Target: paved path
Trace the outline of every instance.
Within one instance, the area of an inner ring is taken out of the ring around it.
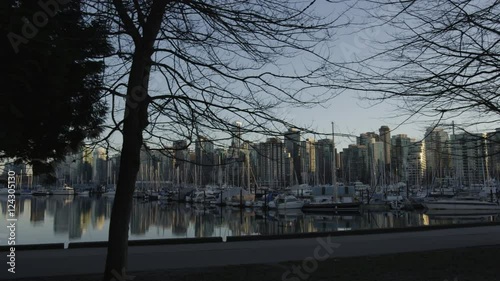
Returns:
[[[237,242],[148,246],[134,246],[129,248],[129,272],[220,266],[241,264],[272,263],[294,260],[299,260],[317,255],[323,257],[349,257],[432,250],[491,245],[500,245],[500,226],[486,226],[484,227],[474,227],[395,233],[342,236],[326,238],[312,238]],[[16,275],[7,272],[7,264],[3,262],[0,279],[8,279],[47,276],[102,273],[104,268],[106,248],[89,248],[83,249],[17,251],[16,256]],[[2,255],[5,262],[5,251]]]

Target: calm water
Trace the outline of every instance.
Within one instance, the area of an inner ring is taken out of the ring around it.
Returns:
[[[350,230],[361,229],[384,228],[444,224],[450,224],[491,221],[500,220],[498,215],[488,215],[465,217],[435,217],[417,212],[365,212],[359,215],[318,215],[306,214],[299,211],[282,213],[271,211],[265,214],[261,211],[233,209],[229,207],[205,208],[197,205],[151,202],[145,203],[136,201],[131,216],[130,240],[162,238],[175,238],[252,235],[257,235]],[[18,219],[16,233],[16,244],[62,243],[107,240],[109,221],[113,199],[105,198],[53,196],[47,197],[27,197],[16,198]],[[0,199],[1,214],[7,226],[7,198],[3,195]],[[6,245],[6,231],[5,225],[0,233],[0,245]]]

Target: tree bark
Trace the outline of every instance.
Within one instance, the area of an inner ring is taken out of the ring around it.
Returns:
[[[147,110],[149,102],[149,97],[147,93],[149,74],[151,67],[150,60],[148,52],[137,48],[135,52],[128,83],[127,96],[127,102],[123,127],[123,140],[118,178],[116,192],[112,209],[109,232],[107,257],[105,271],[103,281],[122,281],[127,280],[126,275],[128,248],[128,241],[129,225],[136,179],[140,166],[140,154],[143,138],[142,133],[148,122]]]
[[[126,31],[133,39],[135,49],[129,76],[123,126],[123,140],[117,186],[110,221],[107,257],[103,281],[121,281],[128,280],[126,274],[128,251],[128,238],[130,218],[135,184],[140,166],[140,153],[143,142],[143,131],[148,124],[148,107],[150,100],[148,93],[148,86],[151,67],[151,58],[154,51],[153,47],[165,13],[167,3],[171,0],[157,0],[152,3],[151,10],[146,22],[144,23],[142,37],[129,18],[120,0],[115,0],[113,3],[119,14],[120,19],[124,22]]]

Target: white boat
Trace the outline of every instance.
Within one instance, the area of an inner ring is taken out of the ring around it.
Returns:
[[[133,198],[142,199],[146,196],[146,193],[142,191],[136,190],[135,190],[133,194]],[[109,194],[106,196],[115,196],[115,191],[109,191],[104,193],[103,194],[103,195],[107,193]]]
[[[116,191],[112,190],[105,192],[101,195],[103,196],[108,197],[114,197],[116,193]]]
[[[430,192],[429,196],[432,197],[446,197],[450,198],[454,196],[455,196],[456,193],[454,189],[452,188],[443,188],[439,189],[435,189]]]
[[[247,198],[244,200],[253,200],[252,197],[248,198],[249,191],[245,190],[240,187],[227,187],[229,188],[221,189],[216,189],[213,191],[215,198],[215,200],[211,201],[211,204],[220,205],[224,205],[228,204],[232,206],[239,206],[239,198],[238,200],[240,193],[245,198]],[[234,199],[237,201],[233,202],[233,200]]]
[[[31,195],[34,196],[45,196],[49,195],[49,192],[46,190],[42,188],[43,189],[38,189],[31,192]]]
[[[447,210],[454,211],[459,212],[457,211],[472,210],[470,211],[477,210],[483,210],[500,211],[500,206],[498,203],[485,201],[473,198],[458,198],[454,199],[444,199],[424,202],[423,205],[429,210]]]
[[[10,190],[6,188],[0,188],[0,195],[7,195],[10,193],[8,191]]]
[[[200,190],[195,192],[192,198],[192,201],[195,203],[202,203],[207,202],[207,203],[211,200],[216,200],[216,198],[214,194],[211,190]]]
[[[60,189],[52,190],[51,194],[54,195],[74,195],[75,193],[74,189],[71,187],[67,185],[64,185],[62,189]]]
[[[207,194],[204,199],[203,199],[201,203],[209,205],[211,205],[209,204],[216,205],[211,202],[215,202],[217,199],[215,195],[213,194]]]
[[[388,195],[384,201],[387,203],[392,210],[400,210],[405,206],[404,199],[401,195]]]
[[[83,191],[77,192],[77,195],[80,196],[89,196],[89,191],[87,190],[88,191]]]
[[[155,201],[159,200],[160,196],[159,192],[154,191],[150,191],[145,194],[144,200],[151,201]]]
[[[255,195],[253,194],[247,193],[240,197],[239,195],[233,196],[232,197],[227,199],[226,201],[226,205],[228,206],[237,207],[251,207],[246,205],[247,202],[253,202],[255,199]]]
[[[500,210],[459,210],[445,209],[441,210],[435,209],[429,209],[424,213],[431,218],[448,219],[469,219],[488,218],[488,217],[500,215]]]
[[[256,208],[263,208],[265,204],[265,201],[263,200],[255,200],[253,203],[253,207]]]
[[[304,201],[297,199],[295,196],[291,195],[286,195],[285,197],[281,196],[277,198],[274,202],[275,206],[278,210],[293,209],[300,209],[304,206]]]

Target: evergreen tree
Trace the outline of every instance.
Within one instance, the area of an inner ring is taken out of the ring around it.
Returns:
[[[35,173],[39,174],[52,171],[52,164],[63,159],[67,153],[78,149],[84,139],[97,137],[102,132],[107,110],[107,106],[101,92],[103,82],[104,58],[113,50],[107,40],[105,25],[98,20],[88,21],[83,12],[79,1],[71,1],[64,5],[52,0],[53,5],[42,6],[40,1],[12,1],[2,1],[0,9],[0,59],[2,63],[0,97],[0,157],[11,158],[33,164]]]

